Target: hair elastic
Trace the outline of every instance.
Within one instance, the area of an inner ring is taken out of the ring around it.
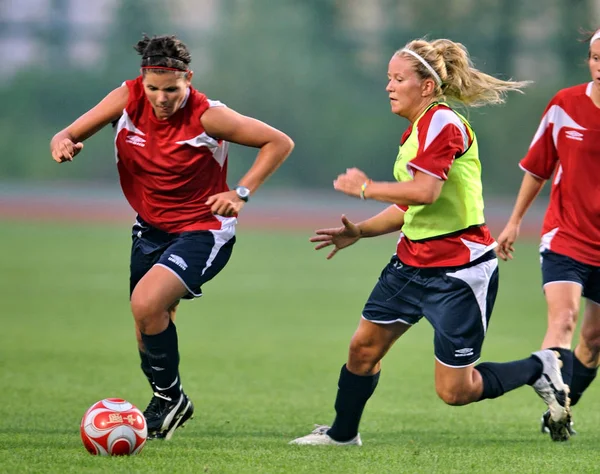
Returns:
[[[439,75],[438,74],[428,62],[421,56],[415,52],[409,49],[405,48],[400,51],[407,53],[411,55],[421,62],[431,74],[435,80],[438,85],[440,86],[442,85],[442,81]]]

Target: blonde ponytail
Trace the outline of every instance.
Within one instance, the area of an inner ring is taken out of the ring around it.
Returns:
[[[472,107],[503,103],[508,92],[513,91],[522,93],[522,89],[528,85],[531,81],[523,81],[501,80],[480,71],[473,66],[467,50],[462,44],[446,39],[441,39],[430,41],[419,39],[408,43],[403,49],[407,49],[415,53],[426,61],[442,80],[441,86],[436,80],[436,95],[443,99]],[[420,77],[436,79],[421,61],[401,49],[394,54],[403,56],[410,60]]]

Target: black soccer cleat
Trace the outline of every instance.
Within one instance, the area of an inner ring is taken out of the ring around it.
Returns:
[[[193,416],[194,408],[190,399],[182,392],[180,397],[176,400],[159,393],[154,394],[148,406],[144,412],[144,416],[147,423],[148,435],[147,439],[171,439],[176,429],[181,426]]]
[[[541,422],[541,433],[546,434],[552,434],[551,429],[551,420],[550,411],[548,410],[542,415]],[[578,433],[574,429],[571,414],[569,413],[567,420],[566,428],[570,436],[574,436]]]

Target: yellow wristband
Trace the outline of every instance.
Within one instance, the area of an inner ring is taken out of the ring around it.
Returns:
[[[366,200],[365,193],[367,186],[373,181],[370,178],[361,185],[360,198],[362,200]]]

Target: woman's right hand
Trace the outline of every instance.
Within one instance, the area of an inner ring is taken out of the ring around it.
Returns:
[[[62,138],[51,143],[51,152],[53,160],[58,163],[62,163],[66,161],[72,161],[75,156],[83,149],[84,145],[80,142],[74,143],[71,139],[67,138]]]
[[[358,241],[361,237],[361,233],[359,227],[355,224],[347,219],[345,215],[342,215],[341,218],[343,226],[335,228],[320,229],[315,231],[316,235],[310,238],[310,242],[319,242],[319,244],[315,246],[315,251],[329,246],[334,245],[334,249],[327,255],[327,259],[331,259],[338,251],[351,245]]]
[[[496,248],[496,253],[502,260],[506,261],[513,258],[514,247],[513,246],[519,235],[520,225],[509,222],[502,231],[497,239],[498,246]]]

